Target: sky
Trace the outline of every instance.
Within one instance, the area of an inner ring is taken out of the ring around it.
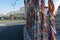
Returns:
[[[17,0],[19,1],[15,0],[0,0],[0,14],[5,14],[11,11],[14,11],[14,6],[11,6],[14,4],[11,4],[16,2],[15,9],[16,10],[18,10],[22,7],[24,7],[24,0]]]
[[[19,1],[15,0],[0,0],[0,14],[5,14],[11,11],[14,11],[14,6],[13,8],[12,3],[15,3],[16,1],[15,10],[20,10],[21,7],[24,7],[24,0],[17,0]],[[53,0],[55,7],[55,11],[57,9],[60,3],[60,0]],[[48,0],[45,0],[46,4],[47,7],[48,4]]]

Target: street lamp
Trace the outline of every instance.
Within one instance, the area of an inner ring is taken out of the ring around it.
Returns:
[[[16,2],[20,0],[17,0],[13,3],[12,4],[14,12],[14,17],[15,15],[15,10]]]
[[[14,12],[14,17],[15,15],[15,10],[16,2],[12,3],[12,4]]]
[[[15,10],[16,2],[20,0],[17,0],[13,3],[12,4],[14,12],[15,15]]]

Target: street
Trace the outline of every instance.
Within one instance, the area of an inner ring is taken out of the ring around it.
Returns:
[[[0,26],[0,40],[23,40],[23,27],[26,25],[14,25],[16,26],[11,26],[3,27],[5,26]]]
[[[18,22],[12,22],[8,23],[9,22],[6,23],[2,24],[4,23],[1,24],[0,22],[0,40],[24,40],[23,37],[23,28],[24,28],[26,23],[23,24]],[[56,22],[57,26],[56,24],[57,33],[56,36],[57,40],[60,40],[60,26],[59,28],[60,24],[60,19],[59,18],[60,16],[57,16],[56,19],[57,24]]]

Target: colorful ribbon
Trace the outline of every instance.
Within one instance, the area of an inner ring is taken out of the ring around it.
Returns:
[[[53,0],[48,0],[49,10],[49,33],[50,31],[49,36],[49,40],[56,40],[55,34],[56,32],[55,27],[56,27],[54,14],[54,7]]]
[[[24,0],[25,8],[25,12],[27,15],[27,20],[26,18],[27,23],[27,27],[26,27],[31,40],[56,40],[55,34],[56,32],[55,28],[56,24],[55,26],[56,22],[55,24],[55,18],[53,14],[54,14],[54,7],[53,0],[48,0],[48,10],[49,8],[48,13],[48,17],[46,15],[45,6],[45,0],[40,0],[42,1],[38,0]],[[50,20],[46,21],[48,19],[47,18]],[[41,5],[39,3],[40,1]],[[40,10],[41,10],[41,11],[40,12]],[[48,23],[47,24],[47,22],[48,22]]]

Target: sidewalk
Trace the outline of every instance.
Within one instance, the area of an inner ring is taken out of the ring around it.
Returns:
[[[21,20],[17,21],[8,21],[0,22],[0,26],[8,26],[17,25],[21,25],[26,24],[26,21],[23,20],[19,21]]]

